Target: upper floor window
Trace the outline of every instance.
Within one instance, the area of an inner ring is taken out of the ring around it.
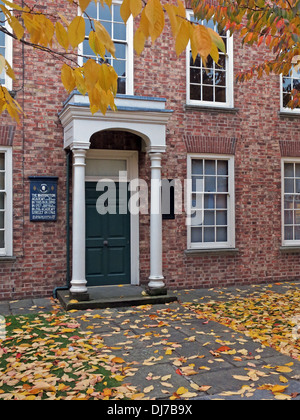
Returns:
[[[125,26],[120,14],[120,2],[114,1],[110,9],[105,3],[104,8],[99,2],[95,3],[93,0],[86,10],[86,14],[92,19],[99,21],[105,28],[111,37],[116,47],[115,59],[111,54],[106,52],[105,59],[106,62],[113,66],[119,77],[118,80],[118,88],[117,93],[122,94],[133,94],[133,22],[130,18]],[[104,62],[100,56],[96,57],[94,51],[90,48],[88,36],[91,30],[91,23],[85,14],[86,24],[86,38],[81,47],[82,51],[80,51],[84,57],[82,60],[82,64],[90,58],[94,59],[98,62]]]
[[[12,37],[11,37],[7,35],[3,32],[3,28],[9,30],[10,30],[7,20],[4,14],[0,8],[0,54],[6,59],[8,63],[12,66]],[[4,69],[0,75],[0,84],[5,86],[8,90],[12,90],[12,79],[7,76]],[[0,0],[0,4],[4,3]]]
[[[287,76],[281,76],[281,110],[285,112],[289,112],[300,113],[300,105],[292,109],[292,108],[288,106],[288,104],[292,99],[292,90],[296,90],[300,92],[300,70],[296,70],[292,68]]]
[[[223,40],[226,48],[226,55],[219,50],[219,62],[215,63],[209,55],[205,64],[199,55],[193,60],[190,47],[187,50],[187,103],[193,105],[211,106],[220,107],[233,107],[233,40],[228,31],[222,31],[218,30],[218,26],[212,20],[208,21],[200,21],[198,22],[214,30],[219,33]],[[188,16],[191,21],[196,21],[192,12],[188,12]]]

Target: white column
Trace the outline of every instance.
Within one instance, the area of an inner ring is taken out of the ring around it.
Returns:
[[[70,293],[74,295],[83,295],[87,294],[87,288],[85,260],[86,236],[86,230],[85,225],[86,221],[85,210],[85,162],[86,150],[82,149],[72,149],[73,153],[73,219],[72,230],[73,234],[72,243],[72,276]]]
[[[149,154],[151,161],[151,197],[150,230],[150,273],[148,287],[150,290],[165,288],[164,278],[162,272],[162,223],[161,200],[161,161],[162,153],[154,153],[150,152]]]

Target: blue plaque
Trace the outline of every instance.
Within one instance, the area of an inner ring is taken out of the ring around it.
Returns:
[[[42,177],[38,176],[29,176],[30,184],[30,221],[57,221],[57,189],[58,177],[46,176]]]

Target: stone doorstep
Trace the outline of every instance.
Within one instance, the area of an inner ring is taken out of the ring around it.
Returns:
[[[75,297],[70,295],[69,290],[60,290],[57,292],[57,296],[62,306],[66,311],[73,310],[99,309],[108,308],[119,307],[136,306],[150,304],[162,304],[177,301],[177,296],[173,293],[169,291],[163,295],[157,295],[151,296],[143,293],[146,289],[138,286],[125,286],[121,287],[115,286],[100,286],[98,287],[94,287],[88,288],[89,300],[83,301],[76,301]]]

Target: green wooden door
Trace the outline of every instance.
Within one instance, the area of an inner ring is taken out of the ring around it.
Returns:
[[[101,215],[97,212],[96,205],[97,199],[102,193],[96,190],[96,182],[86,182],[86,275],[88,286],[97,286],[121,284],[130,284],[130,214],[119,214],[118,209],[120,205],[119,198],[119,184],[116,184],[117,200],[117,214],[109,214]]]

